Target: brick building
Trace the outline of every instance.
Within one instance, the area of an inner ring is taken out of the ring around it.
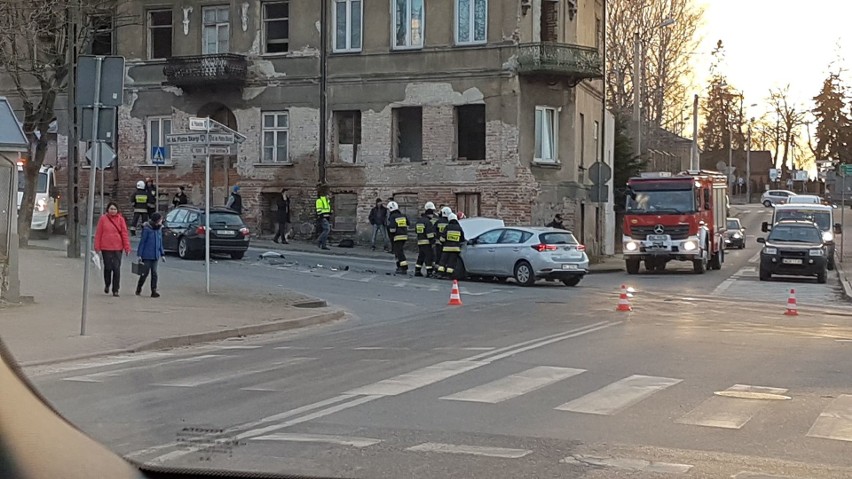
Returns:
[[[151,147],[164,146],[166,134],[186,132],[190,116],[209,116],[248,137],[230,156],[213,157],[213,203],[223,204],[229,186],[240,184],[248,223],[261,232],[271,231],[272,203],[281,188],[288,188],[294,200],[295,223],[306,232],[313,221],[313,203],[318,182],[328,183],[334,196],[334,232],[350,235],[367,233],[367,214],[376,197],[395,199],[404,211],[414,216],[426,201],[445,203],[469,216],[497,216],[512,224],[544,224],[558,211],[588,245],[601,236],[603,208],[589,200],[586,169],[601,157],[602,90],[601,81],[602,0],[500,0],[329,0],[325,25],[317,0],[252,0],[215,3],[187,0],[175,3],[135,0],[119,3],[116,16],[139,19],[112,32],[112,52],[127,58],[125,104],[118,109],[118,164],[111,193],[126,198],[138,178],[153,176]],[[180,185],[185,185],[193,203],[203,200],[204,158],[193,156],[188,146],[168,146],[166,166],[160,168],[161,193],[171,194]],[[326,55],[322,55],[322,32],[326,32]],[[325,144],[321,147],[321,127],[326,127]]]

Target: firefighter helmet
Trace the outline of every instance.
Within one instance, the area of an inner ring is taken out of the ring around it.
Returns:
[[[456,214],[451,213],[448,215],[448,219],[449,221],[458,220],[458,218]]]
[[[141,180],[139,181],[138,181],[136,185],[137,189],[143,189],[147,186],[146,185],[145,181]]]
[[[435,206],[433,202],[432,203],[431,201],[426,203],[424,209],[428,211],[429,210],[435,210]]]
[[[391,212],[398,210],[399,208],[398,204],[394,201],[390,201],[387,205],[387,209]]]
[[[445,217],[449,217],[452,213],[452,211],[450,207],[446,206],[441,210],[441,214]]]

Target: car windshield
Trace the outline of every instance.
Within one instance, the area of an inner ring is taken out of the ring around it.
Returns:
[[[232,227],[242,227],[244,224],[240,216],[234,213],[213,212],[210,217],[210,224],[212,225]]]
[[[37,182],[36,193],[47,193],[47,185],[48,175],[45,173],[39,173]],[[26,178],[24,174],[19,171],[17,178],[18,178],[18,192],[24,192],[25,190]]]
[[[542,244],[565,245],[574,245],[579,244],[577,240],[573,234],[564,232],[553,232],[551,233],[543,233],[539,235],[539,239]]]
[[[806,226],[780,225],[776,225],[769,234],[768,241],[773,242],[785,242],[808,243],[821,243],[822,239],[820,231],[815,228]]]
[[[775,214],[775,220],[776,222],[784,220],[802,220],[814,222],[823,231],[827,231],[831,229],[832,225],[832,216],[830,212],[824,211],[818,211],[803,209],[795,209],[793,210],[778,210]]]
[[[738,220],[728,220],[727,223],[727,229],[732,230],[736,230],[741,228],[740,224]]]
[[[626,211],[629,213],[661,213],[676,214],[689,213],[695,211],[695,201],[693,190],[666,190],[644,191],[634,191],[632,195],[627,195]]]

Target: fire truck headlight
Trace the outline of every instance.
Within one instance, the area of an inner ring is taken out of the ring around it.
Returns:
[[[693,241],[690,240],[683,243],[683,249],[688,252],[697,249],[697,244]]]
[[[638,245],[636,242],[630,241],[625,244],[625,249],[628,251],[635,251],[638,249]]]

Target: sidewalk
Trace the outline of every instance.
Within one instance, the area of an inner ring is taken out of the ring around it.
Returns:
[[[852,208],[848,207],[844,209],[838,207],[835,211],[835,223],[842,223],[844,227],[843,234],[840,235],[840,241],[836,246],[836,257],[837,261],[836,266],[837,273],[847,298],[852,300],[852,267]]]
[[[141,296],[134,296],[136,276],[131,273],[129,257],[123,261],[121,297],[103,294],[102,272],[93,268],[91,272],[86,336],[80,336],[83,266],[83,261],[67,259],[64,252],[41,248],[20,250],[20,274],[22,294],[34,296],[34,304],[0,306],[0,335],[20,364],[27,366],[100,355],[184,346],[189,344],[297,328],[342,319],[343,310],[328,307],[324,301],[293,292],[274,293],[242,291],[216,292],[209,296],[204,292],[204,273],[181,272],[180,281],[161,269],[162,298],[153,299],[147,287]]]

